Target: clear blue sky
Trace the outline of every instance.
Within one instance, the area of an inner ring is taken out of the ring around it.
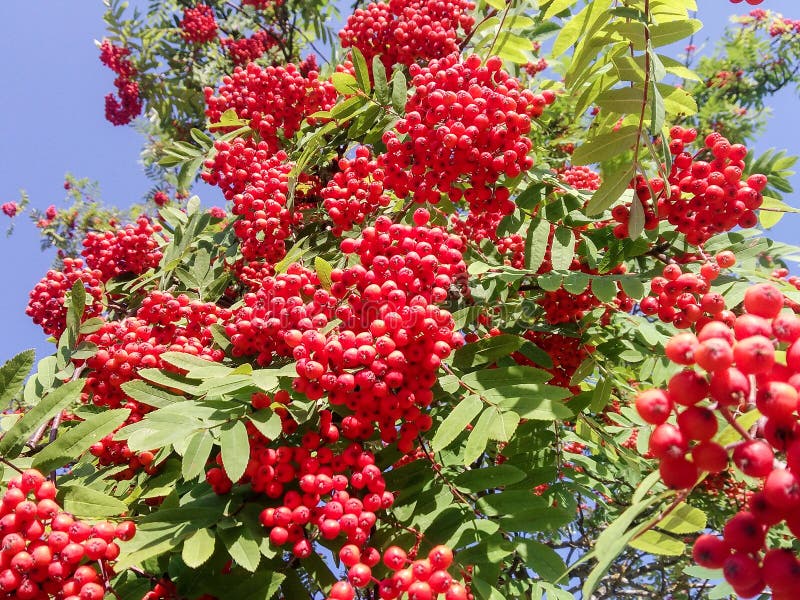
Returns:
[[[101,0],[4,0],[0,31],[0,81],[5,82],[0,91],[0,203],[18,199],[21,187],[30,193],[32,206],[44,208],[51,204],[63,207],[63,176],[67,172],[99,181],[105,201],[123,206],[140,199],[150,186],[138,162],[141,138],[129,127],[114,127],[104,120],[103,98],[112,88],[113,74],[100,64],[93,40],[104,37],[103,6]],[[21,218],[11,239],[0,236],[0,276],[4,289],[0,297],[0,312],[3,328],[0,337],[0,362],[25,348],[35,347],[39,359],[52,351],[37,328],[24,313],[28,292],[44,274],[52,259],[52,253],[40,253],[37,233],[31,223]],[[797,99],[789,92],[774,100],[775,113],[767,134],[755,149],[760,152],[770,147],[786,148],[800,155],[800,131],[797,125]],[[700,18],[706,25],[695,41],[712,45],[730,15],[750,9],[746,4],[733,5],[726,0],[701,0]],[[790,242],[800,242],[797,232],[798,218],[787,217],[773,232],[773,237]],[[791,18],[800,18],[800,9],[795,0],[765,0],[760,8],[771,8]],[[205,204],[220,204],[220,197],[203,197]],[[8,221],[0,214],[0,231],[4,231]],[[795,177],[795,187],[800,187],[800,178]]]

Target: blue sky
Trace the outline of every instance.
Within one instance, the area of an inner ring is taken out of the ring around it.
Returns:
[[[104,120],[103,98],[112,88],[113,75],[99,62],[94,40],[104,37],[103,5],[100,0],[4,0],[0,28],[0,79],[4,84],[0,89],[0,203],[18,199],[20,188],[30,193],[32,206],[43,209],[52,203],[62,208],[64,196],[63,183],[65,172],[99,181],[105,202],[124,206],[139,199],[151,187],[138,162],[141,138],[129,127],[114,127]],[[21,218],[11,239],[0,235],[0,275],[5,291],[0,297],[3,332],[0,338],[0,362],[26,348],[35,347],[39,359],[53,350],[24,313],[28,292],[48,269],[53,253],[40,253],[37,232],[29,221]],[[770,147],[786,148],[795,154],[800,154],[797,120],[797,98],[788,91],[773,101],[775,111],[767,133],[756,146],[758,153]],[[752,8],[745,4],[733,5],[727,0],[697,0],[701,7],[699,17],[705,24],[695,43],[713,45],[729,16]],[[800,10],[794,0],[766,0],[760,7],[776,10],[791,18],[800,18]],[[798,242],[796,219],[788,217],[773,232],[773,237],[789,242]],[[221,196],[211,197],[204,192],[204,204],[221,204]],[[0,219],[0,231],[4,231],[8,222]],[[800,187],[800,178],[795,177],[795,187]]]

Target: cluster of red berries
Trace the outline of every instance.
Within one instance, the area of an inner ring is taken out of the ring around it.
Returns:
[[[59,337],[66,328],[67,309],[65,305],[67,294],[78,280],[83,282],[87,297],[83,316],[84,320],[100,315],[103,309],[102,301],[103,293],[102,283],[104,279],[102,272],[85,268],[81,259],[64,258],[62,270],[49,270],[29,294],[30,299],[26,309],[26,314],[31,317],[34,323],[41,326],[45,334]]]
[[[792,552],[766,548],[765,539],[770,528],[785,521],[794,537],[800,536],[800,520],[796,509],[800,506],[800,430],[797,413],[800,400],[800,317],[783,311],[784,295],[771,284],[757,284],[746,290],[743,312],[731,326],[719,321],[708,322],[696,335],[686,332],[674,336],[666,346],[667,357],[673,362],[690,367],[673,376],[666,390],[652,389],[640,393],[636,400],[636,409],[645,421],[656,426],[650,437],[649,453],[660,461],[660,471],[666,486],[679,489],[692,488],[701,472],[718,473],[728,469],[729,449],[713,440],[718,428],[718,415],[733,424],[732,410],[758,410],[763,417],[750,432],[738,427],[742,440],[733,445],[732,460],[742,474],[761,480],[761,489],[750,497],[747,508],[734,515],[725,526],[722,539],[709,535],[699,537],[694,551],[695,559],[703,566],[722,569],[726,580],[744,597],[754,596],[768,584],[778,596],[789,598],[797,583],[798,561]],[[785,462],[777,461],[777,454],[785,455]],[[668,421],[673,414],[677,415],[675,425]],[[785,353],[785,364],[776,355]],[[696,365],[706,373],[690,368]]]
[[[160,358],[164,352],[173,351],[196,355],[212,361],[220,361],[223,357],[223,351],[211,349],[213,339],[210,328],[212,324],[228,321],[231,312],[212,304],[190,299],[184,295],[174,297],[167,292],[154,291],[144,299],[136,317],[104,323],[100,329],[86,336],[85,341],[97,345],[98,351],[85,362],[91,370],[87,377],[82,400],[100,407],[125,408],[132,410],[125,424],[139,421],[151,408],[128,397],[121,388],[123,384],[138,378],[138,370],[146,368],[174,369]],[[127,464],[128,468],[116,476],[121,479],[130,478],[138,469],[151,467],[152,459],[151,453],[133,454],[124,442],[112,440],[112,435],[91,447],[92,453],[99,458],[102,465]]]
[[[541,114],[544,107],[556,98],[552,92],[537,94],[521,87],[519,81],[502,70],[502,59],[493,56],[483,66],[479,57],[474,55],[463,60],[455,53],[440,60],[432,60],[427,67],[410,66],[415,91],[407,103],[405,117],[382,137],[388,151],[379,158],[385,170],[384,185],[402,198],[412,193],[416,202],[437,204],[441,194],[447,194],[453,203],[466,198],[472,213],[510,214],[514,206],[507,188],[494,186],[502,176],[512,178],[531,168],[533,160],[528,154],[533,144],[526,134],[531,130],[531,119]]]
[[[379,553],[374,548],[368,548],[362,552],[358,546],[348,544],[339,551],[339,558],[343,565],[348,568],[348,580],[335,583],[327,596],[327,600],[353,600],[356,595],[356,588],[361,589],[375,584],[380,598],[387,600],[399,599],[404,597],[410,600],[433,600],[442,597],[446,600],[470,600],[472,596],[465,585],[454,580],[448,571],[453,563],[453,551],[445,545],[434,546],[425,559],[410,560],[408,553],[397,546],[390,546],[383,554],[382,561]],[[372,576],[372,569],[381,562],[392,572],[390,576],[379,581]]]
[[[284,341],[285,331],[294,330],[313,335],[327,325],[339,301],[322,287],[316,274],[296,263],[289,266],[285,272],[274,276],[266,275],[261,279],[259,288],[245,295],[240,308],[236,309],[232,319],[226,325],[226,333],[231,340],[233,356],[255,356],[258,364],[269,365],[275,356],[292,356],[292,350]]]
[[[752,5],[757,5],[761,4],[764,0],[746,0],[747,4]],[[730,0],[731,2],[732,3],[737,4],[742,2],[744,0]]]
[[[116,525],[101,521],[92,525],[74,518],[62,510],[56,502],[56,486],[36,470],[27,470],[10,480],[0,503],[0,533],[2,537],[0,556],[0,598],[11,600],[45,600],[52,597],[68,600],[100,600],[105,597],[108,582],[103,579],[110,569],[108,563],[115,561],[119,555],[120,550],[115,540],[130,540],[135,533],[135,525],[129,521]],[[101,565],[103,577],[91,563],[95,562]]]
[[[140,274],[157,266],[163,256],[159,248],[159,243],[153,234],[162,231],[161,225],[151,223],[148,217],[142,216],[134,223],[113,231],[89,232],[83,242],[84,249],[82,253],[88,267],[101,272],[105,281],[125,273]]]
[[[588,167],[584,166],[570,166],[572,167],[562,169],[558,171],[558,178],[563,182],[578,190],[596,191],[600,187],[601,181],[600,175]]]
[[[354,225],[361,225],[367,216],[379,209],[389,206],[390,198],[385,193],[383,185],[384,172],[375,159],[371,157],[370,149],[360,145],[355,151],[355,159],[342,158],[338,162],[339,171],[335,174],[322,191],[323,205],[333,223],[333,233],[339,236],[343,232],[353,229]]]
[[[170,199],[168,193],[162,190],[157,190],[153,195],[153,201],[158,207],[162,207],[169,203]]]
[[[563,335],[559,333],[533,330],[527,330],[523,336],[548,354],[552,361],[553,367],[546,370],[554,376],[548,384],[570,389],[574,394],[580,392],[580,386],[571,386],[571,381],[574,374],[583,361],[595,348],[591,345],[584,343],[580,337]],[[522,365],[539,366],[521,353],[517,352],[512,355],[516,362]]]
[[[226,50],[234,65],[241,66],[256,60],[265,54],[268,50],[276,45],[280,39],[278,35],[269,30],[262,30],[258,31],[249,37],[239,39],[229,38],[225,38],[221,40],[222,45]]]
[[[665,265],[661,276],[654,277],[651,282],[651,295],[641,299],[640,308],[645,315],[655,315],[664,322],[673,324],[680,329],[695,327],[699,330],[712,320],[718,320],[732,325],[735,318],[735,314],[726,309],[725,299],[721,294],[710,291],[710,282],[718,277],[721,267],[727,268],[735,264],[735,258],[731,252],[726,251],[719,254],[714,261],[706,261],[701,267],[698,273],[686,272],[676,263]]]
[[[184,10],[183,18],[180,22],[179,25],[183,39],[192,44],[204,44],[214,41],[217,37],[217,26],[213,9],[207,5],[203,4],[198,4],[195,6]]]
[[[131,50],[114,45],[109,40],[104,40],[101,45],[100,61],[118,75],[113,84],[117,89],[117,98],[112,92],[105,97],[105,115],[107,120],[116,126],[125,125],[141,113],[143,105],[139,96],[139,85],[133,78],[137,72],[129,58]]]
[[[346,254],[356,254],[360,263],[345,270],[334,269],[331,274],[331,295],[348,303],[336,307],[335,316],[343,322],[330,334],[287,330],[283,341],[292,348],[299,377],[293,383],[294,388],[313,398],[327,392],[331,405],[344,405],[355,413],[342,420],[343,435],[352,439],[371,437],[376,421],[384,442],[397,442],[401,452],[412,451],[417,434],[430,428],[431,417],[421,411],[433,401],[432,390],[441,361],[464,342],[462,336],[455,331],[452,314],[436,306],[446,300],[450,286],[467,271],[462,257],[463,241],[438,227],[426,227],[429,217],[427,210],[419,208],[414,214],[415,226],[394,224],[386,217],[379,217],[373,227],[364,228],[361,237],[342,240],[341,249]],[[398,433],[397,420],[403,421]]]
[[[303,75],[294,64],[263,67],[251,62],[245,67],[236,67],[232,75],[224,77],[217,96],[211,88],[205,88],[206,116],[213,122],[218,122],[225,111],[233,109],[239,118],[249,121],[250,125],[274,153],[279,149],[281,135],[288,140],[299,130],[303,120],[314,112],[329,110],[336,102],[337,94],[332,82],[320,80],[316,70]]]
[[[394,64],[410,65],[417,62],[443,58],[459,50],[459,27],[466,35],[474,25],[474,18],[468,13],[475,8],[475,3],[468,0],[391,0],[387,2],[370,3],[366,8],[359,8],[349,16],[344,28],[338,33],[343,48],[354,47],[361,51],[368,63],[372,64],[373,56],[379,56],[387,69],[391,69]]]
[[[20,208],[18,204],[13,201],[3,203],[0,207],[3,213],[9,217],[14,217],[18,212]]]
[[[658,177],[647,180],[639,176],[633,185],[637,197],[645,206],[645,229],[655,228],[662,219],[667,221],[685,235],[688,242],[693,245],[702,244],[715,234],[727,231],[737,226],[748,228],[758,223],[755,211],[764,202],[761,193],[767,185],[767,178],[760,174],[752,174],[743,180],[747,148],[740,144],[732,144],[719,133],[709,134],[704,141],[704,148],[694,155],[685,150],[687,146],[697,139],[697,131],[676,126],[670,130],[669,150],[674,157],[667,183]],[[620,223],[615,229],[616,237],[626,237],[628,229],[630,207],[619,204],[611,214]],[[705,156],[710,160],[699,160]]]

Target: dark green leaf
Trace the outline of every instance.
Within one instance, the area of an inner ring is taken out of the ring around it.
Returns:
[[[475,417],[484,405],[478,396],[470,395],[461,400],[438,427],[431,443],[432,451],[437,452],[449,446],[459,435],[465,431],[467,426]]]
[[[11,402],[22,390],[24,381],[33,366],[35,358],[34,350],[30,349],[22,352],[5,362],[0,369],[0,407],[7,408]]]
[[[366,94],[370,94],[371,90],[370,81],[370,73],[365,58],[361,52],[357,47],[351,47],[350,49],[358,87]]]
[[[220,442],[223,467],[230,480],[234,482],[238,481],[243,475],[248,463],[250,456],[250,450],[249,439],[245,425],[241,420],[237,420],[222,427],[220,438]]]
[[[89,517],[95,517],[116,516],[128,511],[128,506],[122,501],[95,489],[80,485],[64,485],[61,490],[64,495],[64,509],[76,516]]]
[[[457,350],[453,356],[453,365],[457,368],[463,370],[469,369],[473,367],[493,362],[502,357],[506,356],[519,349],[522,344],[523,340],[517,336],[506,334],[492,337],[468,344]]]
[[[530,223],[526,236],[525,257],[525,265],[528,270],[537,271],[543,263],[547,250],[551,226],[549,222],[544,219],[540,219]]]
[[[469,491],[478,491],[497,488],[498,487],[517,483],[525,479],[525,473],[519,469],[507,464],[501,464],[478,469],[473,469],[462,473],[452,481],[459,488]]]
[[[213,437],[206,429],[195,433],[191,436],[185,450],[182,463],[182,475],[185,480],[189,481],[195,479],[203,472],[213,447]]]
[[[215,545],[215,536],[209,529],[199,529],[184,541],[181,557],[185,564],[191,568],[197,568],[204,564],[213,554]]]

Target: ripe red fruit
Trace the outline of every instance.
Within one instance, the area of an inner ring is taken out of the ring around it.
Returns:
[[[798,393],[796,389],[789,384],[777,381],[770,381],[760,387],[756,396],[756,406],[763,415],[770,418],[776,418],[789,417],[797,409],[798,401]]]
[[[744,297],[744,307],[747,313],[764,317],[770,319],[776,317],[780,312],[783,307],[784,301],[784,296],[779,290],[769,283],[760,283],[748,288]]]
[[[371,580],[371,571],[370,567],[362,563],[357,563],[348,570],[348,578],[352,585],[358,588],[365,587]]]
[[[695,404],[706,398],[709,392],[709,385],[705,377],[691,369],[686,369],[671,377],[668,385],[669,397],[678,404],[685,406],[690,406]]]
[[[407,558],[406,552],[397,546],[390,546],[384,553],[383,558],[383,562],[387,567],[393,571],[396,571],[402,568],[406,564]]]
[[[445,570],[453,563],[453,553],[451,549],[443,545],[438,545],[431,550],[428,557],[433,568],[440,570]]]
[[[765,582],[773,591],[796,591],[800,581],[800,564],[791,550],[774,548],[766,552],[763,559],[762,568],[762,574]]]
[[[666,343],[665,348],[666,356],[673,362],[684,365],[690,365],[694,364],[695,360],[694,354],[699,345],[697,337],[693,333],[684,332],[674,336]]]
[[[713,411],[704,407],[694,406],[690,406],[678,415],[677,420],[678,425],[682,433],[690,439],[694,440],[705,441],[709,440],[716,434],[718,427],[717,419]]]
[[[793,473],[784,469],[774,469],[769,474],[765,480],[763,490],[766,498],[769,503],[781,509],[793,509],[800,505],[800,479]]]
[[[730,368],[725,370],[714,372],[710,379],[709,391],[712,399],[716,401],[723,406],[736,406],[745,401],[749,396],[751,388],[749,378],[739,370],[735,368]]]
[[[726,580],[734,589],[738,594],[748,598],[757,594],[764,585],[759,566],[756,560],[744,553],[740,552],[736,552],[727,558],[723,566],[723,574]],[[756,591],[750,594],[751,589]]]
[[[775,362],[774,347],[771,341],[767,338],[763,336],[758,335],[739,341],[735,346],[733,352],[736,365],[741,371],[747,374],[757,374],[769,372]]]
[[[682,457],[678,458],[668,457],[662,460],[659,467],[660,474],[665,485],[672,489],[687,489],[692,487],[697,481],[699,473],[696,465]]]
[[[694,350],[694,358],[696,363],[705,370],[710,372],[714,372],[726,369],[732,365],[734,358],[734,352],[730,345],[724,340],[720,338],[710,338],[700,343],[698,347]]]
[[[360,562],[361,553],[357,545],[351,544],[345,544],[339,552],[339,557],[342,563],[349,568]]]
[[[737,467],[745,474],[754,477],[765,477],[772,471],[774,456],[773,452],[768,444],[760,440],[750,440],[742,443],[735,448],[733,454],[733,460]]]
[[[644,421],[651,424],[659,425],[665,422],[668,418],[673,408],[673,404],[668,394],[660,389],[652,389],[639,393],[636,398],[635,403],[637,411]]]
[[[713,473],[719,473],[725,470],[728,465],[728,454],[722,446],[714,442],[703,442],[693,447],[691,451],[692,459],[697,468],[703,471]]]
[[[353,600],[355,597],[355,591],[349,583],[343,581],[339,581],[333,585],[328,596],[328,600]]]
[[[733,252],[729,251],[723,251],[715,255],[715,259],[718,265],[723,268],[730,268],[736,264],[736,258]]]
[[[674,458],[683,457],[688,449],[688,440],[678,428],[671,424],[667,423],[663,423],[654,429],[650,437],[649,444],[649,449],[653,456],[660,459],[669,457]]]
[[[745,511],[740,511],[728,520],[723,530],[723,536],[726,543],[733,549],[737,551],[751,553],[759,551],[763,546],[766,534],[763,526],[755,517],[752,513]]]
[[[702,534],[697,539],[694,544],[692,551],[692,555],[695,562],[700,566],[711,569],[715,569],[722,568],[726,559],[730,554],[730,547],[723,539],[713,535],[707,534]]]

